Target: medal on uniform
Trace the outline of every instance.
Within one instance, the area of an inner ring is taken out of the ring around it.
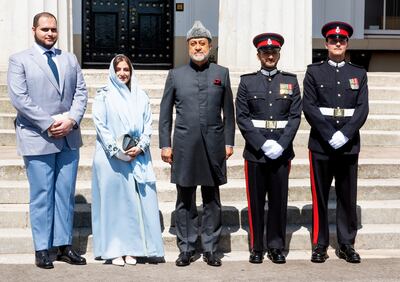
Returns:
[[[355,90],[359,89],[359,85],[358,78],[351,78],[353,79],[349,79],[351,89]]]
[[[280,84],[280,95],[286,95],[284,94],[292,95],[293,93],[293,84]]]

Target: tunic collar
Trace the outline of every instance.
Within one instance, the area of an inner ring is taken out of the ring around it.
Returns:
[[[194,61],[190,60],[190,63],[189,63],[191,67],[192,68],[196,71],[202,71],[208,68],[210,64],[208,60],[205,64],[204,64],[200,66],[199,66],[196,64],[192,62]]]
[[[334,67],[340,68],[344,66],[345,65],[345,61],[344,61],[337,63],[331,60],[328,60],[328,64]]]
[[[270,77],[275,75],[275,73],[276,75],[278,71],[276,68],[270,71],[263,69],[261,69],[261,73],[265,76]]]

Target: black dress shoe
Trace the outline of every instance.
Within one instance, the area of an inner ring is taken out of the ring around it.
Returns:
[[[63,261],[70,264],[77,265],[86,265],[86,259],[81,256],[75,251],[74,251],[70,245],[65,246],[59,247],[59,252],[57,255],[57,260],[59,261]]]
[[[354,249],[351,245],[342,245],[339,250],[339,258],[345,259],[347,262],[352,263],[360,263],[361,261],[361,259],[359,255]]]
[[[37,267],[45,269],[51,269],[55,267],[49,257],[49,254],[48,250],[41,250],[35,252],[35,263]]]
[[[282,264],[286,263],[286,259],[281,250],[280,249],[272,248],[268,250],[268,258],[274,263],[278,264]]]
[[[204,252],[203,255],[203,261],[207,263],[208,265],[218,267],[222,265],[222,263],[220,259],[214,253],[210,252]]]
[[[259,264],[263,262],[263,252],[261,251],[252,251],[250,255],[249,260],[250,263]]]
[[[327,247],[319,245],[318,245],[313,249],[311,258],[311,262],[318,263],[324,263],[329,256],[327,254]]]
[[[178,257],[178,258],[175,262],[176,266],[186,266],[190,265],[190,263],[194,261],[194,251],[190,251],[188,252],[181,252]]]

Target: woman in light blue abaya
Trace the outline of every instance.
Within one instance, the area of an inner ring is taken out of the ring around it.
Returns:
[[[114,265],[136,264],[136,257],[162,258],[164,255],[154,173],[151,160],[150,149],[151,124],[152,120],[149,99],[147,95],[138,85],[130,60],[125,55],[117,55],[112,61],[109,68],[108,85],[98,90],[93,105],[93,118],[97,134],[95,152],[93,162],[92,185],[92,221],[94,252],[95,257],[111,260]],[[120,141],[125,134],[138,139],[137,145],[124,151]]]

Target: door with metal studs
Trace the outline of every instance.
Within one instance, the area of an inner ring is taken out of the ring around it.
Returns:
[[[131,59],[135,68],[140,69],[168,69],[172,67],[173,61],[173,0],[83,0],[82,5],[82,60],[84,68],[104,68],[108,67],[111,60],[116,54],[125,54]]]

